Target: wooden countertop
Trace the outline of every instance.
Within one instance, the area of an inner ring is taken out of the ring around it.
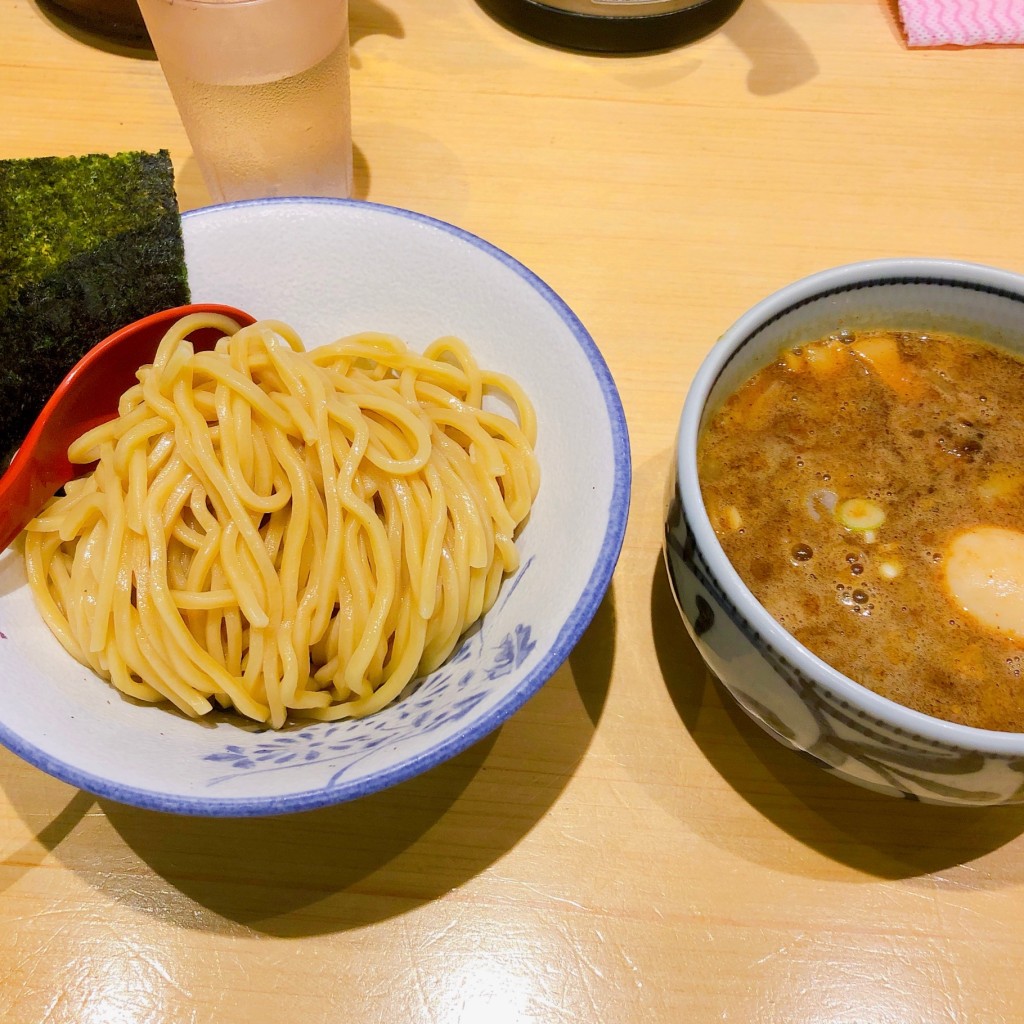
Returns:
[[[110,1024],[299,1021],[519,1024],[736,1021],[748,1024],[931,1024],[1018,1021],[1024,1010],[1024,808],[959,811],[904,804],[832,779],[760,734],[709,680],[677,617],[660,559],[662,495],[683,393],[715,337],[752,303],[795,277],[854,259],[901,254],[957,257],[1024,271],[1023,53],[1018,49],[908,51],[887,0],[748,0],[723,30],[682,50],[632,58],[585,56],[550,49],[509,33],[469,0],[351,0],[353,113],[358,196],[436,215],[489,239],[535,270],[574,308],[604,353],[621,391],[632,439],[635,477],[627,538],[609,595],[579,646],[542,692],[496,733],[444,766],[384,793],[329,810],[264,821],[181,820],[93,799],[0,751],[0,1019],[11,1024]],[[184,209],[209,201],[157,62],[140,50],[98,46],[26,0],[5,0],[0,68],[0,157],[169,148]]]

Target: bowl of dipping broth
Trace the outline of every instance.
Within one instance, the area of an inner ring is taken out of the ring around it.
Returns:
[[[933,259],[885,259],[834,268],[789,285],[757,304],[726,332],[703,361],[684,402],[668,495],[664,551],[672,585],[685,624],[706,663],[749,716],[780,742],[811,757],[827,771],[875,791],[941,804],[981,805],[1024,802],[1024,418],[1024,276],[978,265]]]

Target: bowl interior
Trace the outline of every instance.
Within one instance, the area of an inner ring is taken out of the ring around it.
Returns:
[[[25,582],[20,547],[0,555],[0,741],[36,765],[75,785],[118,800],[181,813],[226,815],[279,813],[337,802],[383,788],[452,756],[497,726],[541,686],[572,649],[608,587],[623,536],[629,492],[629,448],[621,404],[606,366],[588,334],[570,310],[542,281],[500,250],[463,231],[408,211],[339,200],[270,200],[206,208],[182,217],[193,301],[219,301],[294,325],[310,347],[365,329],[395,333],[417,350],[441,335],[456,334],[466,341],[481,364],[515,376],[537,407],[542,484],[538,499],[519,540],[522,568],[504,583],[496,604],[448,663],[412,688],[403,699],[366,720],[296,726],[274,734],[229,718],[196,723],[168,710],[127,701],[67,655],[38,618]]]

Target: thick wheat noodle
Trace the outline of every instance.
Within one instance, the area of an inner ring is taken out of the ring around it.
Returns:
[[[537,493],[536,424],[531,402],[512,379],[481,369],[458,338],[440,338],[419,355],[391,336],[365,333],[308,351],[288,325],[268,320],[241,329],[226,317],[196,313],[175,323],[120,403],[118,418],[86,433],[68,451],[73,463],[98,462],[91,473],[69,484],[26,529],[28,580],[42,616],[68,652],[137,700],[171,703],[191,716],[224,707],[279,728],[290,715],[328,719],[370,714],[392,701],[415,676],[443,664],[466,629],[494,603],[502,578],[519,564],[513,540]],[[211,327],[224,333],[215,350],[195,354],[187,335]],[[499,390],[517,411],[515,419],[483,407],[486,394]]]

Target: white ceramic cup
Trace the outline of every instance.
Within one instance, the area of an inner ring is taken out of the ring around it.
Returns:
[[[730,563],[715,534],[703,504],[697,473],[697,440],[709,412],[785,346],[846,328],[854,331],[871,327],[961,333],[1024,353],[1024,276],[968,263],[930,259],[891,259],[869,261],[827,270],[787,286],[756,305],[727,330],[702,363],[684,402],[666,511],[665,556],[673,589],[685,624],[706,663],[750,717],[786,746],[801,751],[828,771],[874,790],[934,803],[972,805],[1024,802],[1024,734],[983,730],[941,720],[889,701],[824,663],[785,631],[755,598]]]

